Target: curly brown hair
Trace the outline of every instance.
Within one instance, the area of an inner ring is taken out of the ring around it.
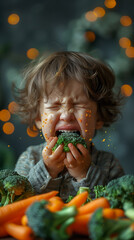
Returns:
[[[122,97],[120,93],[115,93],[113,89],[115,84],[115,76],[112,69],[107,65],[85,53],[81,53],[70,51],[65,51],[61,52],[56,52],[52,54],[48,57],[43,57],[36,63],[32,62],[25,72],[24,83],[24,88],[18,88],[14,87],[14,94],[16,101],[18,104],[18,110],[17,112],[21,117],[23,123],[27,123],[31,128],[35,125],[35,120],[40,116],[39,109],[41,99],[45,96],[48,97],[49,94],[47,84],[51,85],[51,90],[53,90],[53,86],[57,86],[60,81],[65,81],[66,84],[68,80],[73,79],[83,83],[84,90],[88,97],[94,100],[97,104],[98,108],[98,112],[100,116],[102,121],[104,121],[104,126],[108,126],[115,121],[116,121],[121,112],[120,107],[122,103]]]

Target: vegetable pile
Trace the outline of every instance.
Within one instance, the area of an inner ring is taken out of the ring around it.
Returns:
[[[73,236],[78,234],[85,236],[91,240],[133,240],[134,238],[134,176],[130,175],[127,175],[116,180],[112,180],[107,186],[94,186],[95,199],[90,199],[90,189],[82,187],[77,194],[65,203],[63,201],[59,196],[55,196],[59,193],[56,191],[52,191],[48,193],[33,196],[23,200],[9,204],[0,208],[0,238],[9,235],[19,240],[27,239],[28,240],[40,239],[49,240],[69,240]],[[114,182],[117,186],[117,188],[112,186]]]
[[[3,169],[5,170],[0,170],[0,206],[4,206],[10,203],[12,203],[29,197],[34,195],[34,191],[30,183],[27,179],[26,177],[20,176],[17,172],[7,169]]]
[[[70,150],[68,146],[69,143],[71,143],[76,147],[78,143],[82,144],[83,146],[87,148],[86,142],[85,141],[78,133],[72,132],[64,132],[62,133],[58,136],[58,138],[57,143],[55,145],[52,150],[55,151],[57,147],[61,144],[65,144],[64,145],[63,151],[67,152],[71,151]]]

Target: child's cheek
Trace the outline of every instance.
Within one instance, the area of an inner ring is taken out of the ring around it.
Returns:
[[[49,137],[54,136],[55,136],[55,127],[58,120],[58,118],[56,114],[50,113],[48,115],[47,113],[47,118],[44,118],[42,122],[42,131],[44,136],[47,141]]]

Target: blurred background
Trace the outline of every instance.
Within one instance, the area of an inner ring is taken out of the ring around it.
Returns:
[[[1,24],[0,29],[0,169],[7,168],[13,169],[19,156],[28,146],[38,144],[44,142],[44,140],[41,133],[37,134],[31,132],[27,126],[21,123],[19,118],[14,114],[16,105],[15,104],[11,88],[13,81],[18,87],[22,80],[22,71],[28,63],[44,54],[47,56],[51,53],[55,51],[69,50],[86,52],[97,58],[101,59],[111,65],[115,72],[117,81],[116,87],[121,89],[122,93],[125,97],[126,102],[122,110],[123,113],[121,118],[109,128],[104,129],[96,135],[94,142],[97,148],[113,152],[120,162],[124,169],[126,174],[134,174],[134,81],[134,15],[133,0],[93,0],[70,0],[66,1],[58,0],[28,0],[0,0],[0,7]]]

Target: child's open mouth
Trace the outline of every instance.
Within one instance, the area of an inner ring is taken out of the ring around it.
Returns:
[[[65,132],[64,133],[66,132],[71,133],[75,133],[79,134],[80,137],[81,133],[80,135],[80,131],[76,130],[59,130],[55,132],[57,133],[56,134],[57,138],[61,133]]]

